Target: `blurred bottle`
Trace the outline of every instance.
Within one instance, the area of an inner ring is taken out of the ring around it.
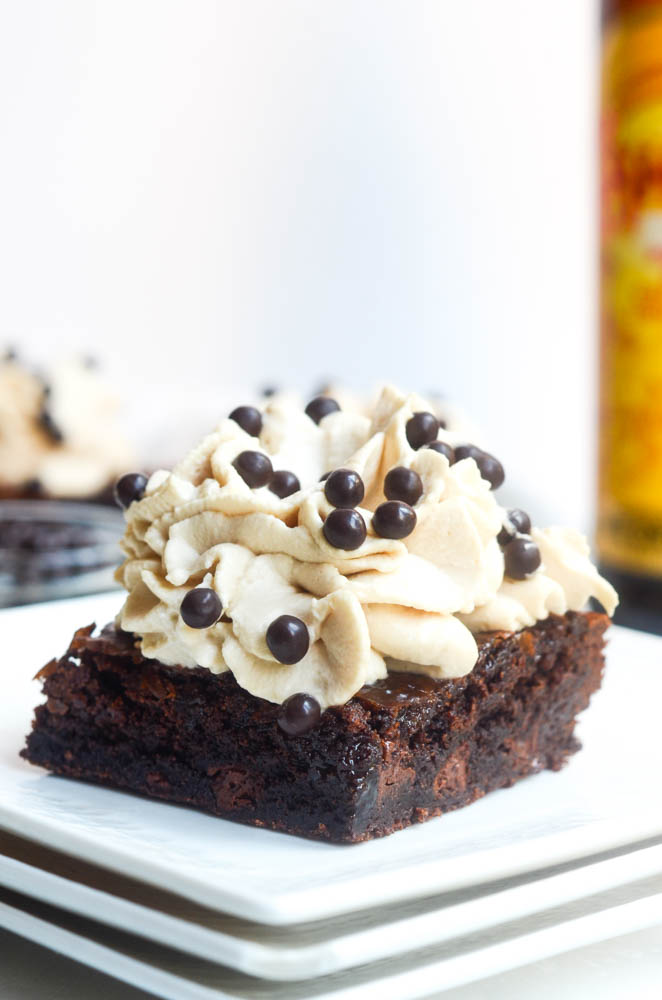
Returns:
[[[662,0],[603,0],[601,152],[601,306],[600,447],[597,546],[602,569],[620,591],[621,605],[615,620],[662,633]]]

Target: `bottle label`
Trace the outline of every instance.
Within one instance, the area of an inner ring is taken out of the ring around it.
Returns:
[[[601,289],[600,446],[597,547],[601,561],[621,569],[662,576],[662,5],[645,18],[615,19],[605,32],[602,70]]]

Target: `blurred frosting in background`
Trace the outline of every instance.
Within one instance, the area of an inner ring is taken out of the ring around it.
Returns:
[[[92,359],[59,360],[44,370],[34,368],[10,350],[0,362],[0,496],[65,499],[97,499],[113,485],[116,478],[136,461],[126,430],[120,424],[120,399],[99,374]]]
[[[301,394],[289,386],[262,388],[220,384],[215,387],[192,385],[186,381],[167,383],[147,380],[138,391],[131,383],[105,377],[99,361],[84,357],[60,358],[37,368],[12,349],[0,361],[0,498],[111,500],[114,481],[124,473],[137,467],[146,471],[171,466],[211,427],[215,427],[236,405],[247,400],[258,405],[268,397],[299,399],[302,408],[310,397],[323,394],[337,399],[343,409],[368,413],[376,401],[376,390],[357,391],[339,379],[326,379]],[[443,425],[466,435],[468,440],[483,440],[483,436],[458,405],[435,391],[426,393]]]

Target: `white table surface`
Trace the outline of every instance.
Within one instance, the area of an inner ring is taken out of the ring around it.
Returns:
[[[662,980],[662,927],[629,935],[549,959],[451,991],[431,994],[431,1000],[528,1000],[535,996],[537,1000],[583,1000],[599,996],[601,1000],[659,1000]],[[0,932],[0,1000],[91,1000],[148,1000],[152,995],[126,985],[6,932]]]

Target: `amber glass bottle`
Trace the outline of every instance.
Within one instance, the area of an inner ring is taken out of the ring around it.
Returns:
[[[602,569],[620,591],[621,604],[616,621],[662,632],[662,0],[611,0],[603,5],[601,148],[601,325],[599,480],[597,546]]]

